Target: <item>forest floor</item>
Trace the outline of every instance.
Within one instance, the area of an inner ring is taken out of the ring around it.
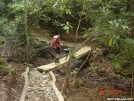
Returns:
[[[66,95],[65,97],[64,95],[65,101],[112,101],[116,101],[117,99],[121,101],[134,101],[132,98],[134,97],[134,94],[132,97],[131,92],[131,78],[126,78],[115,73],[112,66],[111,62],[104,56],[102,51],[98,49],[99,50],[94,50],[95,52],[95,56],[92,58],[91,57],[89,63],[92,59],[93,63],[92,66],[94,68],[89,67],[81,70],[76,79],[73,78],[73,76],[70,76],[70,86]],[[0,76],[0,101],[19,101],[23,89],[24,83],[24,79],[22,75],[25,71],[27,66],[26,64],[15,63],[11,62],[7,62],[8,65],[17,70],[17,75],[12,75],[11,73],[7,74]],[[28,66],[30,67],[30,71],[29,75],[33,75],[33,73],[35,77],[39,76],[44,77],[42,73],[37,72],[35,68],[39,66],[47,64],[53,61],[53,59],[52,58],[46,59],[40,57],[33,63],[35,64]],[[64,78],[65,80],[65,75],[56,71],[57,72],[54,72],[55,75],[57,80],[56,84],[59,90],[62,92],[63,84]],[[44,99],[40,99],[36,98],[31,100],[26,100],[29,101],[55,101],[57,100]],[[86,45],[91,45],[93,46],[97,43],[92,43],[92,42]],[[43,36],[38,34],[37,38],[38,37],[40,38]],[[40,85],[42,81],[42,79],[40,79],[39,84]],[[97,73],[97,71],[98,70],[101,72]],[[35,97],[38,92],[38,90],[36,94],[35,92]],[[34,33],[39,33],[38,31]],[[32,79],[33,81],[35,80],[33,79]]]

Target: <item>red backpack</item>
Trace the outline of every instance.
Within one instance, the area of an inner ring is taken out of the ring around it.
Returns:
[[[51,48],[53,52],[54,50],[54,49],[58,48],[60,45],[60,41],[59,43],[60,39],[60,36],[59,35],[55,35],[52,40],[51,43]]]

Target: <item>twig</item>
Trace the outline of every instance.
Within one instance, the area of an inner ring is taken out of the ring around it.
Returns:
[[[90,53],[90,52],[89,50],[88,56],[87,56],[85,61],[83,63],[79,68],[77,72],[74,77],[75,79],[77,75],[80,70],[86,62],[88,60]]]
[[[70,14],[70,16],[77,20],[78,21],[79,21],[76,17]]]
[[[134,72],[133,68],[133,64],[132,66],[132,80],[131,91],[131,99],[133,95],[133,70]]]
[[[91,71],[86,74],[82,77],[80,78],[83,78],[87,76],[91,73],[92,73],[93,69]]]
[[[73,36],[70,32],[69,35],[74,38],[75,36],[76,35]]]

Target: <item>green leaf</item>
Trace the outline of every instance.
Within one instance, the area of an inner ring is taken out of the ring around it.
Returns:
[[[65,10],[66,14],[71,14],[71,11],[68,9]]]
[[[117,48],[119,48],[119,44],[118,41],[119,37],[118,36],[114,39],[113,40],[113,45]]]
[[[69,33],[69,29],[67,29],[66,31],[67,35]]]
[[[95,32],[97,32],[100,28],[100,24],[98,24],[95,28]]]
[[[112,37],[109,41],[108,46],[110,46],[111,47],[113,43],[113,39]]]
[[[6,66],[4,65],[0,65],[0,69],[6,68]]]
[[[99,0],[100,3],[102,3],[102,0]]]
[[[114,62],[112,63],[115,69],[119,69],[121,66],[121,64],[119,60],[114,60],[116,61],[112,61]]]
[[[15,76],[17,73],[17,71],[15,70],[11,70],[11,74],[13,74]]]

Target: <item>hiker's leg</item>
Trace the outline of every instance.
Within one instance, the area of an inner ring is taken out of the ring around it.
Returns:
[[[60,48],[56,48],[55,51],[57,60],[58,59],[60,58],[60,52],[61,54]]]
[[[58,63],[59,62],[60,54],[60,48],[56,48],[55,51],[55,62]]]
[[[50,52],[53,58],[56,58],[56,53],[51,51],[52,52]]]

